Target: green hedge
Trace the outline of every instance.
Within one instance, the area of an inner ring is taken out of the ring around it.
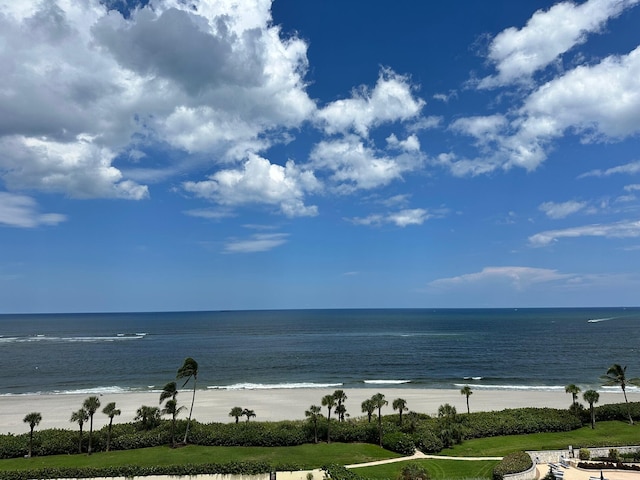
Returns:
[[[494,467],[493,474],[494,480],[503,480],[504,475],[523,472],[534,466],[531,457],[525,452],[515,452],[504,457],[503,460]]]
[[[392,432],[384,435],[382,440],[383,448],[404,455],[414,455],[416,448],[416,446],[411,436],[401,432]]]
[[[189,476],[208,474],[254,475],[267,473],[273,471],[294,471],[301,470],[300,465],[284,464],[272,464],[264,462],[231,462],[222,464],[221,463],[166,466],[153,466],[143,467],[134,465],[117,467],[93,468],[53,468],[19,471],[0,471],[0,480],[27,480],[35,478],[42,479],[77,478],[116,477],[123,477],[127,478],[154,475]]]
[[[322,467],[326,474],[326,476],[332,480],[364,480],[364,478],[358,475],[351,470],[348,469],[343,466],[335,464],[331,464]]]
[[[616,420],[628,422],[628,407],[631,411],[632,419],[640,421],[640,402],[630,402],[628,405],[624,403],[611,404],[607,404],[595,407],[594,410],[596,421],[609,421]],[[590,416],[587,421],[590,422]]]

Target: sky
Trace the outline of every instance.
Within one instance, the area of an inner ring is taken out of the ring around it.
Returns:
[[[446,2],[331,0],[0,0],[0,313],[154,311],[319,308],[579,307],[640,306],[640,0],[533,1],[459,0]]]

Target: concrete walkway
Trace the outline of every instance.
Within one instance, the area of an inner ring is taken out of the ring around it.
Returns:
[[[422,459],[452,460],[467,461],[496,460],[502,460],[502,457],[457,457],[434,455],[427,455],[417,450],[413,455],[391,459],[382,460],[364,463],[348,465],[344,465],[347,469],[373,466],[392,463],[407,461]]]

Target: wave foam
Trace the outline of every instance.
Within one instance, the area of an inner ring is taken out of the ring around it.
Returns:
[[[0,337],[0,343],[19,343],[42,342],[66,342],[70,343],[77,342],[108,342],[119,341],[138,340],[144,338],[148,333],[123,334],[119,333],[113,336],[77,336],[71,337],[53,336],[49,336],[42,334],[32,336],[18,337]]]
[[[343,386],[343,383],[329,383],[325,384],[311,383],[290,383],[268,384],[241,383],[237,384],[224,386],[207,386],[207,389],[228,390],[260,390],[283,389],[292,389],[315,388],[330,388]]]
[[[563,391],[564,393],[565,388],[564,386],[542,385],[504,385],[472,384],[463,384],[457,383],[453,385],[461,388],[468,385],[471,389],[486,390],[497,390],[536,391]]]
[[[411,380],[365,380],[363,381],[365,384],[384,385],[386,384],[391,385],[395,385],[411,383]]]

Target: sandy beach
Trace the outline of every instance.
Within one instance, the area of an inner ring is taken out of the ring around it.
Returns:
[[[255,421],[271,421],[304,418],[304,412],[312,405],[320,405],[324,395],[333,393],[334,389],[272,389],[268,390],[197,390],[193,417],[201,422],[231,422],[235,420],[228,415],[232,407],[237,406],[254,410],[256,414]],[[24,416],[31,412],[40,412],[43,417],[38,429],[57,428],[78,428],[69,422],[71,413],[80,409],[84,400],[90,394],[59,394],[55,395],[10,395],[0,396],[0,433],[26,433],[30,429],[23,421]],[[364,389],[346,389],[347,398],[346,405],[348,414],[354,417],[362,416],[361,402],[379,392],[384,394],[389,403],[383,410],[383,414],[393,414],[391,404],[396,397],[406,399],[409,410],[434,415],[440,405],[448,403],[456,407],[459,413],[466,413],[466,400],[459,390],[429,389],[368,388]],[[571,396],[563,391],[545,391],[475,390],[470,398],[470,411],[487,411],[523,407],[540,407],[567,408],[571,402]],[[129,422],[133,420],[137,409],[143,405],[158,406],[159,392],[104,394],[100,396],[101,410],[108,402],[115,402],[122,413],[114,422]],[[621,391],[600,393],[600,404],[625,402]],[[101,411],[94,416],[94,428],[98,429],[108,423],[108,418]],[[189,408],[191,399],[191,391],[180,391],[177,402]],[[640,393],[628,393],[629,401],[640,401]],[[186,411],[180,418],[187,417]],[[326,407],[323,412],[326,416]]]

